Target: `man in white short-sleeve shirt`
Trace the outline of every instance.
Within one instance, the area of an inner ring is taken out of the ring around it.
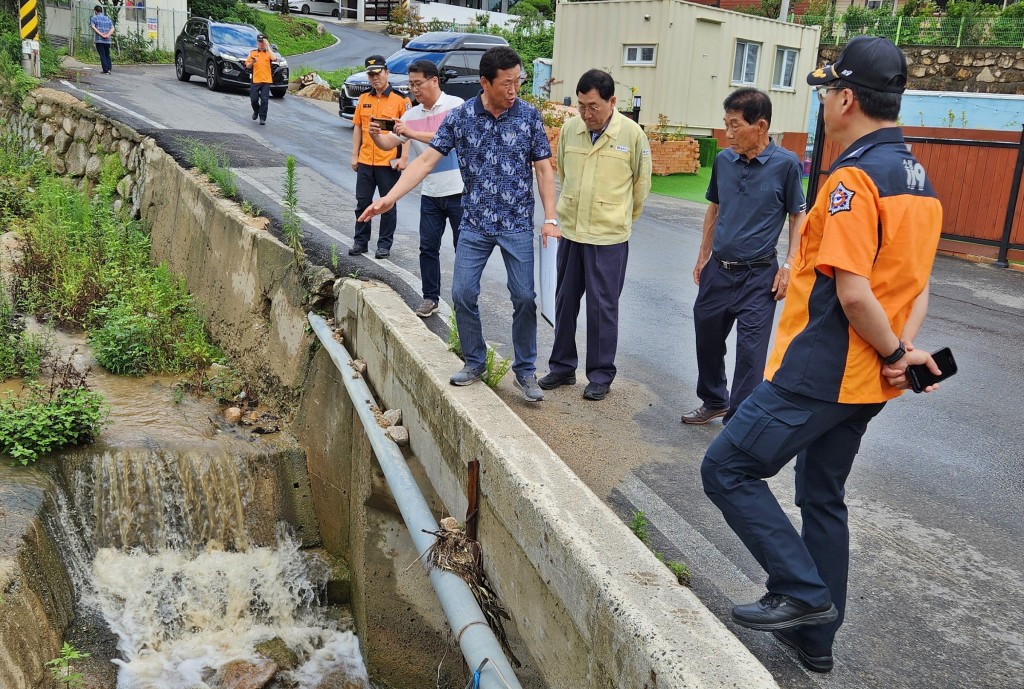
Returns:
[[[441,280],[439,255],[446,221],[452,226],[452,247],[457,247],[460,223],[462,218],[462,194],[464,187],[456,153],[454,149],[438,163],[422,183],[420,226],[420,267],[423,295],[423,301],[414,312],[423,319],[437,312],[440,298],[440,284]],[[383,132],[376,123],[370,125],[370,134],[378,147],[388,151],[408,141],[417,156],[424,152],[449,110],[463,104],[463,99],[441,92],[438,67],[427,59],[411,63],[409,70],[409,87],[418,104],[409,110],[395,123],[393,133]]]

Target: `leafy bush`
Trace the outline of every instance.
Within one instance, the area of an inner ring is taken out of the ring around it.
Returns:
[[[192,16],[207,18],[219,21],[226,19],[235,9],[238,0],[189,0],[188,6]]]
[[[9,455],[17,463],[25,465],[50,452],[91,441],[106,424],[109,410],[101,395],[88,389],[85,380],[88,372],[78,372],[71,363],[73,351],[67,363],[56,366],[49,389],[34,383],[27,384],[19,397],[10,392],[0,401],[0,454]]]
[[[1016,2],[1005,8],[995,20],[992,27],[992,36],[996,43],[1002,45],[1024,45],[1024,2]]]
[[[225,16],[225,21],[248,24],[256,28],[261,32],[266,32],[267,28],[267,24],[264,18],[268,15],[244,3],[239,2],[234,5],[229,14]]]
[[[25,73],[20,64],[20,43],[19,46],[19,56],[16,60],[12,60],[6,51],[0,54],[0,99],[6,102],[19,107],[28,93],[38,85],[38,81]]]
[[[24,319],[15,310],[2,285],[0,285],[0,382],[17,377],[33,378],[39,375],[43,365],[49,354],[51,343],[49,338],[26,332]]]

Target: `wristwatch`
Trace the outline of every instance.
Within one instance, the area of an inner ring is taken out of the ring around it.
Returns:
[[[897,362],[906,354],[906,350],[902,341],[901,340],[898,347],[891,355],[882,358],[883,363],[887,365],[891,365]]]
[[[548,225],[547,224],[553,225],[557,227],[559,224],[557,219],[545,219],[542,224]]]

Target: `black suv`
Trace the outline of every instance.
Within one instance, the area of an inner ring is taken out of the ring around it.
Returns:
[[[251,75],[244,63],[250,52],[256,49],[259,30],[249,25],[214,21],[209,19],[191,18],[186,23],[175,44],[175,68],[177,79],[184,82],[189,80],[191,75],[205,76],[207,88],[215,91],[224,86],[248,87],[251,82]],[[270,95],[278,98],[283,97],[287,91],[289,72],[286,60],[280,56],[275,45],[271,45],[279,63],[272,65],[273,82]]]
[[[495,46],[509,44],[502,37],[486,34],[447,32],[430,32],[421,35],[387,58],[386,62],[389,72],[389,84],[397,91],[413,100],[408,89],[408,70],[410,63],[427,58],[438,66],[442,91],[469,100],[480,92],[479,71],[480,58],[484,51]],[[371,89],[365,72],[359,72],[348,77],[339,93],[339,115],[352,121],[359,96]]]

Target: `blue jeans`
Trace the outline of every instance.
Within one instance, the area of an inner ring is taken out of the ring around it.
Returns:
[[[268,112],[271,83],[252,83],[250,86],[250,100],[252,108],[254,114],[258,115],[260,121],[266,121]]]
[[[484,367],[486,358],[486,343],[483,337],[478,302],[482,273],[495,246],[499,247],[507,270],[507,284],[513,306],[512,339],[515,357],[512,368],[517,376],[534,375],[536,370],[536,310],[534,284],[534,249],[533,232],[521,232],[505,235],[485,235],[471,231],[463,231],[460,235],[456,252],[452,293],[457,325],[464,358],[467,364],[476,367]]]
[[[420,237],[419,259],[423,294],[423,298],[436,302],[440,302],[440,288],[441,276],[439,256],[446,220],[450,223],[452,230],[452,245],[457,249],[459,237],[459,228],[463,213],[461,201],[462,193],[440,197],[421,196]]]
[[[108,73],[111,71],[112,65],[110,54],[111,43],[103,43],[97,42],[95,44],[100,60],[101,68],[104,73]]]

